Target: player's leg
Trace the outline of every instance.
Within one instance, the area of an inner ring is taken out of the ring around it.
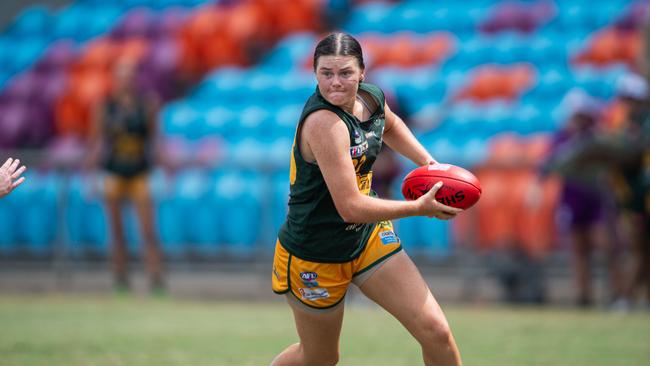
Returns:
[[[162,262],[162,254],[156,236],[153,221],[153,205],[151,199],[150,192],[146,175],[143,175],[132,179],[130,186],[130,194],[136,210],[142,233],[144,243],[146,267],[150,278],[152,289],[163,287]]]
[[[109,225],[111,233],[111,255],[114,284],[117,288],[128,288],[128,273],[127,268],[128,260],[121,211],[123,197],[124,199],[123,185],[119,177],[111,176],[107,176],[105,182],[105,198]]]
[[[331,366],[338,364],[339,354],[339,341],[344,311],[343,302],[335,307],[326,311],[307,309],[290,298],[292,294],[287,294],[292,309],[300,342],[289,346],[272,361],[271,366],[286,366],[290,365],[311,366]]]
[[[573,253],[573,261],[575,274],[575,278],[578,294],[577,302],[579,306],[589,306],[593,304],[593,299],[591,283],[590,260],[591,248],[589,228],[579,226],[573,228],[571,233]]]
[[[406,253],[402,251],[394,255],[380,266],[360,287],[361,291],[368,297],[385,309],[399,320],[421,345],[425,365],[445,366],[450,365],[461,365],[460,354],[445,316],[418,270]]]

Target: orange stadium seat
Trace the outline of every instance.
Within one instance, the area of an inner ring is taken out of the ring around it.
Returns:
[[[69,89],[78,99],[81,103],[90,105],[99,101],[107,95],[111,86],[111,72],[107,71],[89,70],[90,71],[75,72],[70,74],[69,83]]]
[[[639,31],[617,30],[619,29],[608,28],[595,33],[590,40],[584,50],[577,55],[572,62],[579,64],[587,63],[602,66],[606,66],[613,63],[623,62],[635,69],[642,43],[642,39]]]
[[[220,8],[219,7],[206,7],[195,13],[181,30],[179,36],[181,59],[180,68],[191,75],[196,76],[201,75],[203,71],[203,66],[202,51],[205,46],[213,35],[219,32],[223,27],[226,17],[225,11]]]
[[[510,85],[509,88],[511,94],[507,97],[516,97],[531,87],[534,82],[535,76],[535,69],[533,65],[525,63],[520,63],[503,70],[507,78]]]
[[[382,58],[385,64],[407,68],[415,66],[417,62],[416,55],[417,55],[416,51],[418,47],[415,40],[415,36],[411,33],[406,32],[402,33],[396,34],[389,40],[385,40],[383,53],[387,56]]]
[[[259,42],[264,43],[272,41],[273,30],[271,29],[269,16],[266,12],[264,5],[259,2],[246,2],[228,10],[228,16],[225,20],[225,26],[223,31],[227,33],[234,41],[242,44],[246,44],[254,42]]]
[[[70,91],[57,100],[54,107],[55,123],[55,128],[58,135],[71,135],[81,137],[87,136],[90,117],[90,110],[82,106],[79,102],[78,98]]]
[[[107,71],[110,69],[118,51],[116,43],[108,39],[100,39],[91,43],[87,46],[74,66],[75,68],[92,69]]]
[[[530,255],[537,257],[541,257],[557,247],[555,216],[556,209],[559,198],[560,182],[554,178],[547,179],[541,182],[538,179],[537,174],[533,171],[529,171],[521,175],[519,183],[524,191],[521,210],[519,211],[517,227],[518,231],[518,240]],[[537,197],[533,197],[532,184],[540,185],[541,194]]]
[[[489,146],[488,156],[486,162],[491,165],[516,165],[522,163],[522,155],[521,157],[522,144],[521,140],[515,133],[508,133],[499,135],[493,138]]]
[[[146,54],[149,48],[149,43],[146,39],[142,38],[130,38],[121,43],[117,45],[117,55],[116,62],[124,62],[132,64],[138,64]]]
[[[423,65],[435,63],[439,63],[450,56],[455,50],[456,42],[454,38],[450,33],[444,32],[437,32],[439,33],[434,33],[424,38],[413,51],[415,53],[416,63]]]
[[[275,40],[288,34],[295,32],[321,30],[322,26],[321,21],[321,10],[322,0],[253,0],[257,2],[263,3],[265,7],[270,15],[272,28],[275,30]]]

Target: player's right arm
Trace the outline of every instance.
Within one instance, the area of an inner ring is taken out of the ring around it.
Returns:
[[[435,194],[442,185],[438,184],[426,194],[414,201],[401,201],[380,199],[362,194],[358,189],[355,170],[349,154],[350,142],[349,134],[345,124],[335,113],[325,110],[319,110],[309,115],[303,123],[300,134],[300,147],[302,156],[308,161],[314,161],[318,164],[338,212],[345,221],[351,223],[361,223],[374,222],[412,216],[429,216],[444,219],[450,219],[463,210],[443,205],[435,200]]]

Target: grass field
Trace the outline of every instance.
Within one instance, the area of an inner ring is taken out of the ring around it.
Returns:
[[[4,297],[0,298],[0,366],[25,365],[32,366],[49,365],[82,366],[105,365],[267,365],[276,353],[297,339],[288,307],[283,304],[200,302],[168,300],[61,297]],[[476,308],[445,306],[463,356],[464,364],[486,366],[552,365],[581,366],[650,365],[650,316],[646,314],[619,315],[596,312],[580,312],[564,310],[507,309],[503,308]],[[353,306],[347,308],[341,343],[341,365],[421,365],[418,346],[396,321],[379,309]]]

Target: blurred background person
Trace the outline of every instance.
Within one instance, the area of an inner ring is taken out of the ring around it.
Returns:
[[[26,166],[20,166],[20,160],[16,159],[8,158],[0,168],[0,198],[9,194],[13,190],[21,184],[22,184],[25,179],[24,177],[21,177],[22,173],[26,170]]]
[[[562,183],[557,216],[557,220],[560,231],[567,235],[571,245],[573,268],[577,293],[576,304],[582,307],[593,306],[594,298],[592,281],[593,253],[598,245],[605,247],[607,252],[606,256],[610,274],[610,296],[615,300],[622,296],[622,280],[620,264],[620,247],[614,237],[611,223],[614,217],[610,188],[606,179],[607,164],[598,161],[579,159],[579,152],[594,143],[598,136],[598,126],[601,114],[601,108],[597,101],[580,90],[574,90],[564,99],[569,111],[569,117],[564,127],[554,134],[548,157],[542,168],[542,177],[556,172],[561,178]]]
[[[618,121],[614,115],[610,120],[610,132],[593,150],[606,151],[611,167],[610,176],[617,203],[619,216],[619,224],[630,249],[631,269],[625,289],[625,297],[615,305],[624,311],[630,307],[630,300],[635,298],[637,290],[641,289],[645,293],[646,301],[650,302],[650,156],[650,93],[647,79],[637,74],[628,74],[618,80],[617,87],[617,101],[622,106]]]
[[[155,140],[157,133],[157,102],[151,97],[142,94],[138,91],[134,82],[135,65],[123,62],[114,66],[112,91],[103,103],[96,108],[90,131],[90,166],[95,167],[100,166],[105,171],[104,190],[112,243],[111,251],[114,286],[117,291],[128,291],[130,287],[128,271],[128,254],[123,223],[122,210],[125,203],[130,202],[134,205],[139,222],[144,246],[144,257],[150,283],[150,290],[154,293],[164,293],[163,258],[154,227],[154,215],[148,180],[148,174],[154,162]]]

